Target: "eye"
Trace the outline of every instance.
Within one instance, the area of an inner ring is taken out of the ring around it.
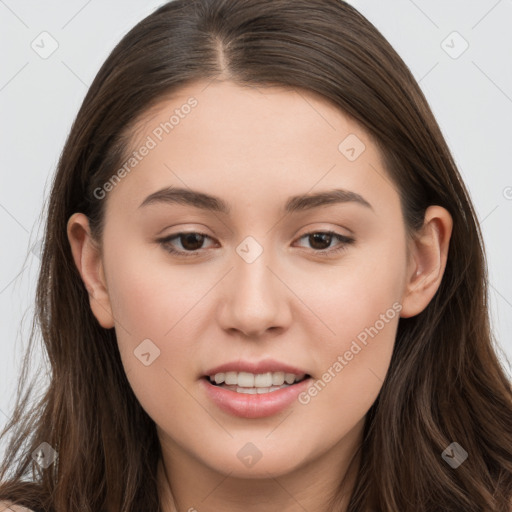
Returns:
[[[214,240],[206,234],[195,232],[180,232],[158,240],[157,241],[167,252],[182,257],[197,256],[200,252],[206,239]],[[307,238],[313,249],[313,253],[322,256],[336,254],[346,249],[347,245],[355,243],[355,238],[348,237],[332,231],[307,232],[297,240]],[[176,248],[173,244],[175,240],[180,242],[181,248]],[[331,247],[332,240],[336,240],[340,243],[337,246]]]
[[[342,251],[346,250],[347,246],[354,243],[356,239],[331,231],[320,231],[318,232],[314,232],[306,233],[298,239],[300,240],[307,238],[314,250],[314,254],[325,255],[329,255],[336,254]],[[331,247],[331,242],[336,239],[339,243],[337,246]]]
[[[174,254],[185,257],[197,255],[205,240],[210,238],[208,235],[196,232],[182,232],[157,240],[165,250],[172,254]],[[181,249],[176,249],[172,244],[172,240],[178,239],[181,245]]]

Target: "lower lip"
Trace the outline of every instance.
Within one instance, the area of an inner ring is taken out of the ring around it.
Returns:
[[[232,415],[244,418],[259,418],[271,416],[282,411],[292,404],[299,394],[307,388],[311,380],[311,376],[302,381],[279,390],[261,394],[249,394],[239,393],[215,385],[210,382],[208,378],[201,378],[207,394],[220,409]]]

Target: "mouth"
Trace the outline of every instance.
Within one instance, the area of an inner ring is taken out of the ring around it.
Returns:
[[[301,374],[287,373],[282,371],[268,372],[257,374],[246,372],[227,371],[204,376],[203,379],[212,385],[230,391],[241,394],[265,394],[270,393],[295,386],[312,377],[308,374],[303,373]]]

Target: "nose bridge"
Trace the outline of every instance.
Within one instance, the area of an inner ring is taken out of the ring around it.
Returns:
[[[221,320],[224,328],[234,328],[248,335],[260,334],[272,327],[283,327],[287,320],[286,289],[274,275],[275,269],[274,259],[270,248],[264,248],[255,238],[248,236],[237,246],[234,258],[234,266],[225,299]]]

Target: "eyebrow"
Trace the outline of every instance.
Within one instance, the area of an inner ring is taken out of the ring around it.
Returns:
[[[143,207],[152,204],[181,204],[209,211],[221,213],[229,215],[231,210],[228,203],[218,197],[190,189],[171,187],[173,186],[158,190],[146,197],[139,207]],[[360,195],[354,192],[342,189],[335,189],[313,194],[306,194],[289,197],[283,209],[287,213],[292,213],[311,209],[332,204],[352,202],[373,210],[372,205]]]

